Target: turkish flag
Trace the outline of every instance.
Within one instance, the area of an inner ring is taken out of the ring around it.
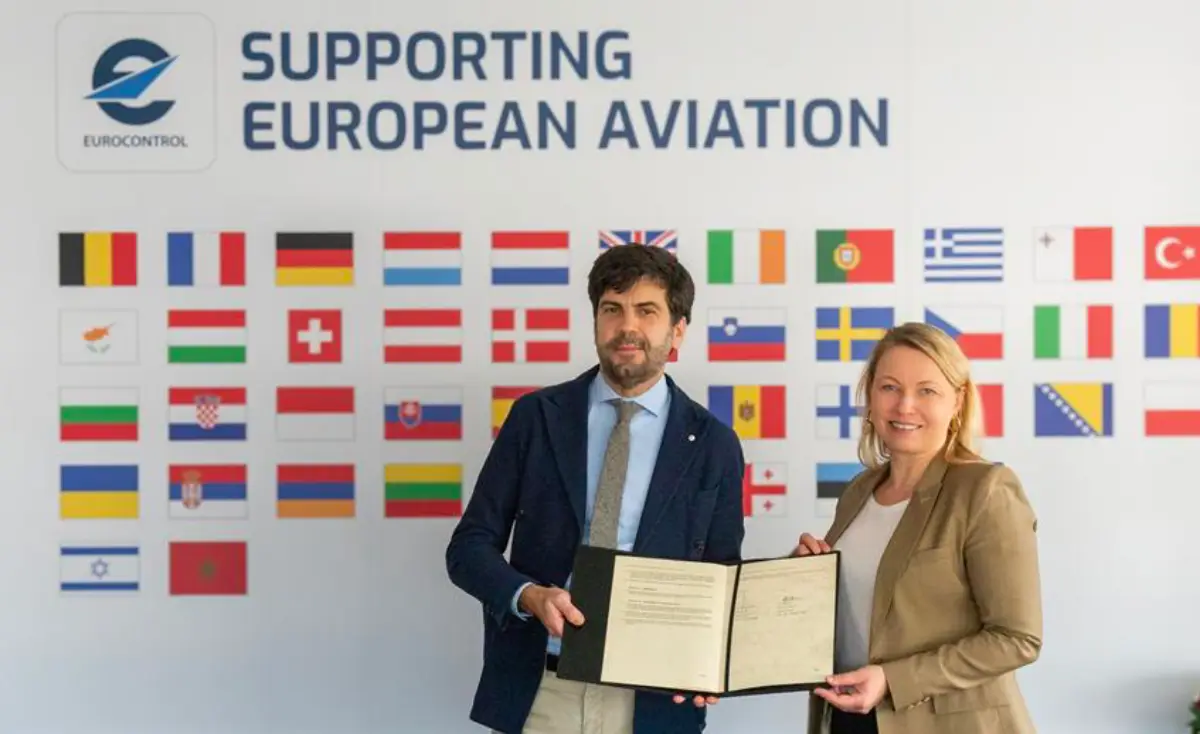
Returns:
[[[1187,226],[1183,227],[1146,227],[1145,232],[1145,279],[1150,280],[1185,280],[1200,279],[1200,226]]]
[[[340,310],[291,310],[288,315],[288,360],[292,363],[337,363],[342,361],[342,322]]]

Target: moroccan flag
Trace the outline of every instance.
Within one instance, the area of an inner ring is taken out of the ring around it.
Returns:
[[[278,233],[276,237],[276,285],[281,286],[353,286],[353,233],[332,233]]]
[[[816,283],[889,283],[894,281],[894,233],[889,229],[870,230],[818,230],[816,254]]]
[[[59,286],[107,287],[137,286],[137,234],[130,232],[88,232],[84,233],[59,233]]]
[[[60,441],[137,441],[139,412],[137,388],[97,387],[93,388],[65,388],[60,391]]]
[[[462,469],[460,464],[388,464],[385,468],[385,518],[437,517],[458,517],[462,512]]]
[[[243,541],[220,541],[214,542],[176,541],[170,543],[169,580],[170,595],[247,595],[247,544]]]

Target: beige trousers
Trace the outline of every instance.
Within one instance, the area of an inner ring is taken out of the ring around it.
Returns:
[[[551,670],[545,671],[522,734],[633,734],[634,691],[606,686],[598,686],[560,679]]]

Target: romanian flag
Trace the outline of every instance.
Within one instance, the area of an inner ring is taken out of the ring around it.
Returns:
[[[492,405],[491,409],[492,421],[492,439],[496,438],[511,409],[512,405],[518,398],[540,388],[534,387],[493,386],[492,391]]]
[[[1149,305],[1145,306],[1145,358],[1200,358],[1200,305],[1183,303]]]
[[[130,232],[88,232],[84,233],[59,233],[59,252],[60,286],[107,287],[137,285],[137,234]]]
[[[462,514],[462,468],[460,464],[387,464],[385,468],[385,518],[438,517],[456,517]]]
[[[139,474],[137,465],[63,465],[60,469],[60,506],[62,519],[136,519],[138,515]]]
[[[753,385],[714,385],[709,387],[709,410],[724,424],[731,427],[741,439],[786,439],[786,387],[782,385],[765,386]]]
[[[137,388],[114,388],[99,387],[95,388],[65,388],[60,391],[60,441],[137,441],[139,412]]]
[[[355,516],[355,468],[353,464],[284,464],[277,467],[277,514],[279,518],[342,518]]]
[[[276,237],[276,285],[281,286],[352,286],[354,281],[353,242],[352,232],[340,233],[278,233]]]

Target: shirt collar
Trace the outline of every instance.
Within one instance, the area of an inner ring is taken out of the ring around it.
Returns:
[[[590,391],[590,398],[593,403],[599,403],[614,400],[632,400],[653,416],[658,417],[665,407],[669,396],[669,391],[665,374],[661,375],[652,387],[636,397],[630,398],[623,398],[611,387],[599,371],[593,380]]]

